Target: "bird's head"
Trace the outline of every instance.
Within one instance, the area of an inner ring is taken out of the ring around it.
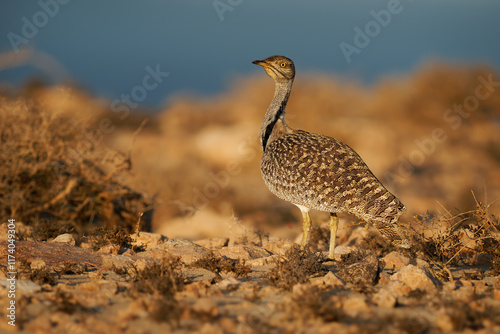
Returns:
[[[276,81],[279,82],[293,80],[295,75],[295,69],[294,64],[292,60],[286,57],[282,56],[272,56],[262,60],[256,60],[251,63],[262,66],[265,70],[268,75]]]

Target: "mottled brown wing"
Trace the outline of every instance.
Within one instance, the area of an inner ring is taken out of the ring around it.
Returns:
[[[349,212],[376,226],[382,234],[392,240],[403,240],[404,238],[396,223],[399,216],[405,208],[403,204],[380,183],[357,153],[345,144],[333,138],[298,130],[278,137],[268,145],[261,161],[261,171],[266,184],[275,195],[289,202],[317,210],[329,212]]]

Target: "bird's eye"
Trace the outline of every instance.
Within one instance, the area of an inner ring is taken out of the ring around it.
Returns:
[[[281,63],[280,66],[282,67],[286,67],[286,63]]]

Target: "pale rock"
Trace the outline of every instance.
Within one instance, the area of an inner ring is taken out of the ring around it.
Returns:
[[[245,264],[251,266],[263,266],[275,264],[282,258],[282,257],[283,256],[275,254],[277,255],[273,255],[266,257],[248,260],[245,261]]]
[[[204,297],[196,300],[192,308],[195,312],[200,314],[203,315],[207,315],[211,317],[217,317],[219,313],[219,309],[217,304],[210,298],[206,297]]]
[[[410,258],[407,257],[396,251],[393,251],[382,258],[383,261],[385,265],[385,268],[392,269],[400,269],[410,264]]]
[[[455,299],[466,302],[469,302],[474,299],[475,292],[475,288],[472,286],[463,286],[458,289],[452,292],[452,294],[455,298]]]
[[[213,323],[208,323],[208,322],[204,324],[203,325],[199,330],[199,333],[202,334],[224,334],[224,330],[221,326],[221,325]]]
[[[329,271],[325,276],[311,279],[311,283],[320,287],[337,288],[341,288],[345,286],[345,281],[343,280],[338,276],[333,273],[333,272]]]
[[[116,255],[119,253],[120,247],[117,245],[110,244],[102,247],[98,250],[100,253],[107,254],[112,254]]]
[[[236,245],[229,247],[220,249],[219,251],[220,255],[230,259],[237,260],[248,260],[261,258],[268,257],[272,254],[265,249],[260,247],[249,245]]]
[[[136,247],[144,248],[144,250],[150,250],[155,247],[159,245],[168,239],[168,238],[158,233],[142,232],[138,232],[138,233],[131,234],[130,236],[132,240],[132,245]]]
[[[43,259],[39,258],[37,258],[30,262],[30,268],[33,270],[40,270],[45,268],[46,267],[46,263]]]
[[[143,299],[135,299],[130,302],[127,307],[119,310],[117,315],[119,321],[123,322],[127,322],[134,319],[141,318],[145,318],[149,315],[146,304],[145,304]]]
[[[219,323],[222,328],[224,331],[224,333],[229,333],[233,332],[236,333],[238,326],[235,320],[230,317],[231,316],[224,316],[219,319]]]
[[[413,290],[418,289],[424,289],[435,288],[437,280],[432,277],[428,272],[411,264],[406,266],[393,275],[392,274],[391,280],[396,280],[400,281],[404,283]]]
[[[109,297],[115,295],[118,290],[118,284],[115,282],[110,281],[106,280],[97,280],[89,282],[85,282],[78,284],[78,288],[83,291],[96,292],[100,292],[98,293]]]
[[[74,246],[76,244],[75,240],[71,234],[67,233],[59,235],[58,236],[51,241],[51,242],[55,242],[64,243]]]
[[[203,239],[195,241],[194,242],[194,243],[211,250],[217,250],[228,245],[229,241],[229,238],[210,238],[206,239]]]
[[[95,271],[90,271],[88,274],[89,279],[93,279],[91,280],[98,279],[103,279],[104,276],[102,271],[100,270],[93,270]]]
[[[455,329],[454,328],[453,322],[449,314],[443,309],[440,309],[436,315],[435,324],[440,331],[445,332],[451,332]]]
[[[367,312],[369,310],[369,306],[367,302],[365,297],[361,295],[350,295],[349,297],[343,300],[342,307],[346,314],[353,317],[356,317],[361,313]]]
[[[108,254],[104,254],[102,257],[102,265],[104,268],[108,268],[113,270],[115,269],[125,271],[135,270],[134,267],[134,262],[131,257],[120,255]]]
[[[392,290],[388,288],[384,288],[375,293],[372,298],[372,302],[379,306],[380,307],[389,308],[393,308],[396,304],[397,300],[396,295]]]
[[[391,280],[388,285],[388,289],[392,291],[397,295],[395,296],[408,296],[410,293],[412,289],[407,285],[403,282],[398,280]]]
[[[262,247],[273,254],[283,255],[290,249],[296,245],[295,243],[290,240],[278,238],[279,237],[269,237],[269,239],[262,242]]]
[[[148,270],[156,263],[155,260],[148,258],[140,258],[135,261],[134,266],[138,272],[144,272]]]
[[[152,249],[151,252],[155,254],[155,258],[160,258],[162,252],[168,253],[169,255],[179,257],[184,264],[189,265],[207,256],[212,252],[206,248],[196,244],[190,241],[182,239],[170,239]]]
[[[340,246],[336,246],[334,250],[334,260],[338,261],[342,261],[342,257],[347,255],[351,253],[357,249],[356,247],[339,245]],[[324,252],[325,257],[326,256],[328,256],[328,251]]]
[[[381,286],[388,285],[391,281],[391,275],[385,271],[382,271],[379,276],[378,285]]]
[[[219,282],[217,285],[220,289],[227,290],[231,291],[237,289],[241,284],[241,282],[235,278],[233,277],[229,277]]]
[[[183,276],[194,282],[203,281],[213,281],[220,277],[219,276],[213,272],[209,270],[202,268],[186,268],[188,269],[183,269],[182,272]]]
[[[369,255],[361,261],[357,263],[352,264],[344,268],[338,272],[339,276],[346,281],[354,284],[365,285],[371,285],[375,284],[378,275],[379,265],[378,258],[374,255]]]
[[[300,296],[307,294],[311,291],[311,285],[307,283],[298,283],[293,286],[292,291],[293,294]]]
[[[426,261],[419,258],[418,257],[415,261],[417,267],[418,267],[422,269],[426,270],[430,268],[431,268],[430,264]]]

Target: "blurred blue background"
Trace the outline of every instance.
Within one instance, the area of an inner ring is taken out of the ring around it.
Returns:
[[[0,15],[0,83],[17,86],[34,77],[41,78],[50,84],[72,79],[92,94],[112,100],[142,84],[148,66],[168,72],[169,76],[139,103],[144,107],[159,107],[170,97],[180,92],[208,95],[226,90],[234,78],[261,72],[250,61],[276,54],[285,55],[293,59],[300,74],[309,71],[336,74],[368,84],[387,74],[409,72],[428,61],[437,59],[461,63],[486,63],[500,69],[500,1],[457,0],[452,2],[443,0],[411,1],[340,0],[334,1],[308,0],[233,0],[199,1],[121,0],[111,1],[93,0],[77,1],[59,0],[21,1],[2,0]],[[349,63],[340,46],[343,41],[356,48],[355,27],[366,33],[367,23],[371,36],[368,44],[358,38],[358,52],[351,54]],[[15,53],[15,48],[35,50],[26,60],[22,60],[23,51]],[[372,10],[384,19],[384,23],[377,23]],[[394,12],[389,19],[381,13],[389,13],[391,8]]]

